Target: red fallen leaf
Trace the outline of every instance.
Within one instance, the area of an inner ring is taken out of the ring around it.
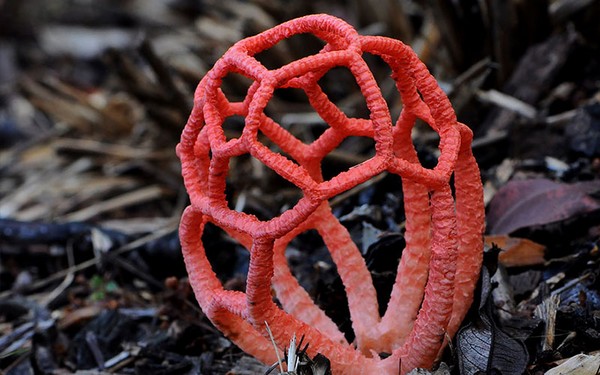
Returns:
[[[484,237],[484,241],[485,245],[491,247],[493,243],[503,250],[499,254],[499,262],[506,267],[521,267],[526,266],[539,265],[544,263],[544,254],[545,246],[542,245],[528,239],[506,236],[508,235],[489,235]]]
[[[487,218],[489,234],[508,234],[522,228],[552,223],[588,213],[600,209],[600,203],[588,195],[595,192],[600,191],[600,180],[581,182],[573,184],[558,183],[545,179],[531,179],[533,180],[511,181],[499,190],[490,203]]]

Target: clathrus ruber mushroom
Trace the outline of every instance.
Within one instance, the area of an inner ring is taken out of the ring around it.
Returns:
[[[244,351],[267,363],[274,363],[276,357],[265,327],[265,321],[271,328],[276,343],[283,351],[294,335],[309,343],[307,354],[312,358],[319,352],[330,360],[334,374],[398,374],[419,367],[430,368],[440,352],[457,330],[471,303],[481,264],[484,209],[479,171],[471,151],[472,131],[458,121],[449,101],[427,69],[411,49],[400,41],[378,36],[361,36],[343,20],[327,15],[311,15],[290,21],[234,44],[205,76],[196,90],[193,110],[181,138],[177,151],[182,163],[182,173],[191,201],[181,220],[180,236],[189,278],[199,304],[211,322]],[[328,200],[386,171],[401,176],[406,220],[405,245],[386,313],[379,316],[376,292],[362,255],[345,228],[332,213]],[[284,254],[289,241],[311,228],[319,233],[329,251],[344,285],[356,340],[350,344],[335,324],[315,303],[292,275]],[[276,217],[263,221],[252,215],[230,209],[226,200],[225,189],[231,158],[249,154],[301,190],[303,195],[296,205]],[[250,262],[245,292],[225,290],[212,269],[202,242],[202,233],[207,222],[220,227],[250,251]],[[304,91],[310,103],[329,127],[313,142],[307,145],[264,113],[265,108],[277,88],[296,88]],[[331,69],[344,66],[352,73],[366,101],[371,116],[365,119],[348,117],[327,97],[318,81]],[[255,55],[294,35],[310,32],[327,44],[319,52],[270,71],[256,59]],[[375,143],[375,155],[362,163],[329,179],[324,179],[321,169],[322,160],[348,136],[371,137]],[[388,107],[372,74],[363,58],[362,53],[377,55],[390,67],[404,106],[398,120],[393,125]],[[440,136],[438,164],[432,169],[424,168],[419,162],[410,133],[418,118],[427,123]],[[220,88],[223,79],[230,73],[242,74],[253,82],[242,102],[230,102]],[[223,128],[224,120],[232,116],[244,116],[245,123],[241,136],[227,140]],[[277,153],[258,140],[259,132],[277,146],[281,153]],[[281,306],[274,303],[272,288]],[[390,353],[382,359],[379,353]]]

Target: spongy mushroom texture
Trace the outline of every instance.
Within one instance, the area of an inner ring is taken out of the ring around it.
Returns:
[[[483,192],[478,168],[470,149],[472,134],[467,126],[458,123],[450,103],[426,68],[410,48],[399,41],[383,37],[361,36],[343,20],[327,15],[313,15],[292,20],[237,43],[218,61],[200,83],[196,91],[193,110],[177,148],[185,184],[192,201],[181,219],[180,234],[183,252],[191,283],[200,306],[216,327],[246,352],[267,363],[273,363],[277,358],[267,335],[265,321],[271,328],[276,343],[281,350],[288,345],[294,334],[309,343],[308,355],[320,353],[330,359],[334,374],[398,374],[419,367],[430,368],[440,352],[457,330],[471,302],[482,259],[484,219]],[[379,316],[375,289],[360,251],[332,212],[327,200],[385,171],[402,177],[406,220],[406,244],[385,315]],[[310,229],[316,230],[324,240],[344,285],[356,341],[348,343],[338,328],[315,303],[292,275],[284,255],[286,246],[294,237]],[[294,207],[267,221],[228,208],[225,198],[225,182],[231,157],[249,154],[301,189],[303,196]],[[250,251],[250,262],[245,293],[224,290],[212,269],[201,240],[205,223],[218,225]],[[306,145],[265,114],[264,110],[276,88],[296,88],[304,90],[311,104],[330,127],[315,141]],[[331,102],[317,83],[327,71],[338,66],[347,67],[354,76],[371,112],[369,119],[349,118]],[[269,71],[253,56],[284,39],[299,33],[311,33],[327,43],[321,52]],[[325,181],[320,166],[323,158],[350,135],[374,138],[376,153],[372,158]],[[362,55],[363,51],[380,56],[390,67],[403,103],[402,113],[393,125],[388,107]],[[411,138],[411,130],[417,119],[421,119],[440,135],[440,156],[436,167],[428,170],[420,165]],[[246,76],[253,81],[243,102],[229,102],[220,89],[221,80],[231,72]],[[227,140],[223,130],[223,119],[233,115],[244,116],[245,124],[241,137]],[[276,153],[258,141],[259,130],[290,158]],[[272,287],[283,309],[273,303]],[[449,181],[453,174],[454,178],[454,196]],[[383,360],[376,353],[392,353]]]

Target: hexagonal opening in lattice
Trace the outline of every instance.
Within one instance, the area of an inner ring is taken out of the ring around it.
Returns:
[[[283,212],[295,206],[303,196],[302,190],[279,175],[260,161],[247,153],[241,156],[229,158],[229,171],[226,184],[228,207],[233,210],[256,216],[260,221],[267,221],[278,216]]]
[[[297,59],[316,54],[325,46],[325,42],[312,34],[307,33],[303,34],[297,34],[278,42],[273,46],[258,53],[254,57],[264,66],[268,69],[277,69]]]
[[[231,72],[229,72],[223,79],[220,87],[228,101],[232,103],[237,102],[241,102],[245,99],[247,94],[250,87],[254,81],[250,78],[242,74]]]
[[[370,113],[363,95],[356,81],[356,79],[347,66],[338,66],[329,70],[319,79],[318,83],[331,102],[335,104],[348,118],[356,118],[369,119]]]
[[[399,117],[402,107],[402,101],[399,93],[396,87],[396,83],[392,77],[392,71],[388,64],[379,55],[363,52],[363,57],[373,74],[376,81],[388,106],[391,116],[393,125]]]
[[[301,142],[305,144],[309,144],[315,141],[325,130],[328,126],[324,120],[310,104],[305,91],[299,88],[278,88],[274,90],[274,94],[265,111],[269,116]]]
[[[440,154],[440,135],[424,120],[417,118],[414,126],[412,130],[412,137],[413,143],[418,155],[421,165],[425,168],[432,169],[437,165]]]
[[[245,117],[240,115],[233,115],[225,118],[223,121],[222,127],[226,138],[228,141],[234,139],[241,137],[243,129],[245,125]]]
[[[375,143],[372,137],[348,136],[341,143],[324,158],[321,164],[321,168],[324,180],[329,180],[342,172],[347,171],[353,167],[358,165],[373,157],[375,153],[374,147]]]

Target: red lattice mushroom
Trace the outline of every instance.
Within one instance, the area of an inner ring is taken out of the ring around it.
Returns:
[[[222,332],[246,352],[267,363],[273,363],[276,357],[267,335],[265,321],[271,328],[277,345],[284,349],[294,334],[310,343],[308,354],[313,357],[318,351],[330,359],[334,374],[394,374],[418,367],[430,368],[449,337],[454,335],[470,304],[481,264],[484,211],[479,171],[470,149],[472,133],[465,125],[458,123],[448,100],[426,68],[410,48],[399,41],[383,37],[361,36],[344,21],[328,15],[312,15],[290,21],[233,45],[201,81],[196,91],[194,107],[177,149],[182,164],[183,178],[192,202],[181,219],[180,236],[187,269],[197,300],[208,317]],[[406,222],[406,245],[398,269],[398,274],[385,315],[379,316],[375,290],[364,260],[349,234],[332,213],[327,200],[385,171],[402,176]],[[356,341],[348,344],[338,328],[316,305],[292,275],[283,254],[287,245],[296,235],[314,228],[325,241],[345,287]],[[224,194],[230,159],[245,154],[254,157],[300,189],[304,195],[294,207],[267,221],[260,221],[254,216],[229,209]],[[201,237],[207,221],[215,224],[249,249],[251,258],[245,293],[225,290],[217,278],[206,256]],[[276,88],[298,88],[304,90],[312,106],[329,127],[316,141],[306,145],[263,112]],[[370,119],[349,118],[329,100],[317,82],[329,70],[338,66],[347,67],[354,76],[370,110]],[[269,70],[254,58],[256,54],[293,35],[310,32],[328,44],[318,53],[292,62],[280,68]],[[375,155],[368,160],[325,181],[320,170],[323,158],[349,136],[371,137],[375,142]],[[363,52],[380,56],[390,67],[404,107],[396,124],[392,124],[389,110],[379,88],[362,56]],[[420,166],[411,138],[411,131],[416,119],[422,119],[440,135],[438,165],[431,170]],[[253,81],[243,102],[230,102],[220,89],[222,79],[230,73],[242,74]],[[246,118],[241,137],[227,140],[223,128],[224,119],[236,115]],[[258,140],[259,131],[282,150],[281,154],[273,151]],[[272,287],[283,308],[273,302]],[[454,196],[449,181],[453,173],[454,177]],[[392,353],[382,360],[377,353]]]

